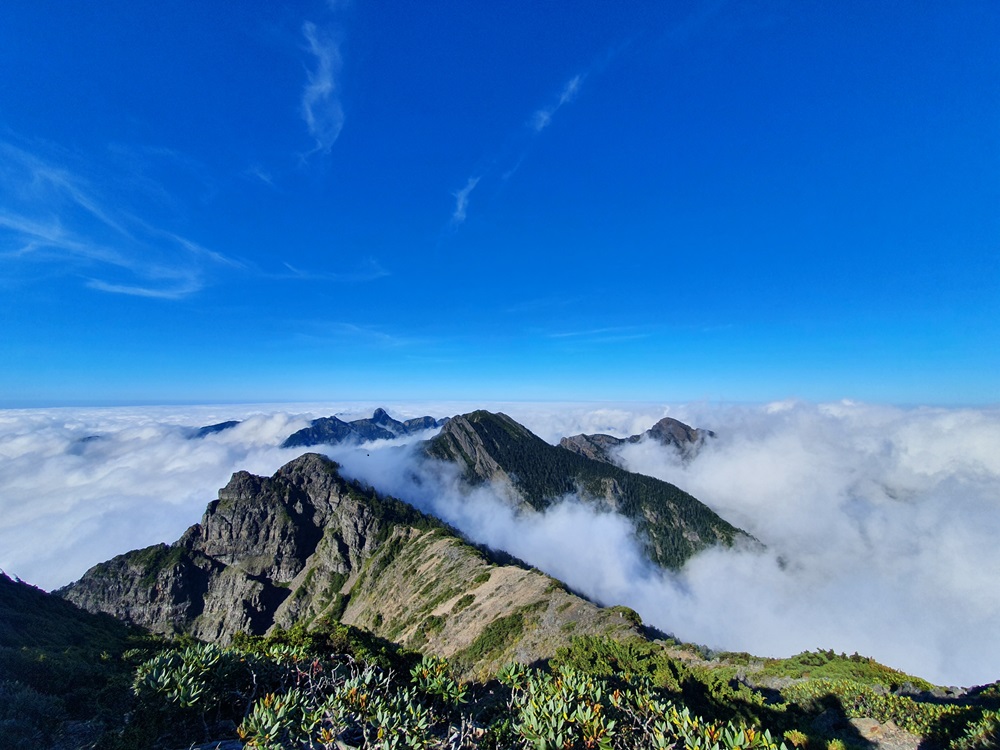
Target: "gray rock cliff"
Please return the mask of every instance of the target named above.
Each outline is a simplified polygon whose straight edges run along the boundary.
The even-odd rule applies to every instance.
[[[259,633],[284,620],[287,610],[296,609],[289,600],[293,583],[310,568],[310,587],[315,588],[345,581],[377,546],[388,522],[387,506],[373,495],[341,478],[334,462],[315,454],[307,454],[284,466],[270,479],[238,471],[208,507],[200,524],[190,527],[174,545],[158,545],[116,557],[89,570],[81,580],[59,591],[60,595],[87,610],[107,612],[120,619],[163,632],[185,632],[210,640],[225,640],[238,630]],[[311,599],[306,609],[322,609],[319,599]],[[338,585],[323,604],[329,605],[339,592]]]
[[[344,479],[333,460],[307,453],[268,478],[237,472],[208,507],[200,524],[190,527],[174,545],[158,545],[124,554],[92,568],[77,582],[55,593],[86,610],[105,614],[167,634],[187,633],[203,640],[226,643],[239,631],[259,634],[281,627],[330,619],[360,626],[403,645],[451,658],[467,673],[497,668],[512,658],[528,663],[551,656],[575,634],[604,634],[619,638],[638,638],[633,626],[616,613],[575,596],[543,573],[471,546],[443,524],[401,502]],[[524,632],[485,652],[473,644],[496,619],[513,617],[525,622]]]

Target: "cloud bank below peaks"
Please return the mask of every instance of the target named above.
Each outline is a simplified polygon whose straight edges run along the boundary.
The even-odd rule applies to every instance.
[[[1000,413],[993,411],[902,410],[847,404],[824,406],[788,404],[757,408],[682,408],[669,414],[720,434],[687,464],[668,449],[649,441],[622,447],[619,460],[627,467],[677,484],[765,542],[767,550],[716,548],[697,555],[676,575],[647,564],[630,523],[616,515],[596,512],[571,496],[544,513],[516,513],[501,492],[485,486],[469,490],[448,466],[429,467],[398,451],[333,452],[349,473],[408,500],[451,523],[474,540],[509,551],[602,603],[631,605],[650,623],[683,639],[727,650],[745,650],[758,655],[783,656],[819,647],[864,654],[941,684],[979,684],[1000,678],[1000,592],[993,581],[1000,566],[1000,550],[994,541],[1000,533]],[[628,423],[628,418],[611,410],[595,421]]]
[[[467,488],[452,466],[419,461],[414,448],[397,441],[325,449],[348,473],[442,518],[474,540],[510,552],[604,604],[628,604],[648,622],[687,641],[765,656],[784,656],[819,647],[874,656],[881,662],[942,684],[972,685],[1000,679],[1000,545],[1000,410],[906,410],[848,403],[825,405],[793,403],[751,407],[507,403],[497,404],[419,403],[388,407],[393,416],[448,415],[484,408],[502,410],[551,443],[574,433],[638,434],[666,415],[718,434],[688,463],[654,442],[625,445],[617,457],[627,468],[663,478],[686,490],[768,545],[766,551],[713,549],[697,555],[677,574],[655,569],[645,559],[629,522],[568,497],[543,513],[518,513],[494,487]],[[72,581],[92,565],[128,550],[177,539],[238,469],[266,476],[304,451],[277,447],[315,416],[368,417],[377,403],[311,406],[226,407],[0,411],[0,568],[49,589]],[[245,420],[235,428],[191,440],[192,428],[232,419]]]

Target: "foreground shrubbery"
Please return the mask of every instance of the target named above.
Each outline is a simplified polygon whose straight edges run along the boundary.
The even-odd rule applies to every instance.
[[[567,666],[548,673],[512,664],[500,674],[500,680],[511,688],[510,714],[491,729],[500,747],[629,749],[634,748],[687,748],[691,750],[733,750],[737,748],[773,750],[785,747],[773,738],[769,730],[740,722],[712,722],[694,715],[688,708],[673,702],[648,679],[638,677],[626,688],[614,687],[609,680],[583,673]]]
[[[236,731],[247,747],[269,750],[293,747],[334,748],[338,743],[372,749],[454,747],[565,749],[576,748],[688,748],[692,750],[778,750],[784,746],[767,730],[745,722],[706,721],[672,699],[649,679],[636,675],[629,681],[611,680],[566,666],[547,672],[515,664],[503,670],[496,685],[475,687],[481,695],[469,706],[471,687],[454,680],[444,659],[424,657],[405,673],[362,662],[347,653],[328,655],[310,653],[304,646],[259,639],[238,648],[223,649],[210,645],[198,645],[156,655],[138,667],[134,686],[148,743],[168,736],[174,743],[213,737],[242,716]],[[132,742],[142,739],[133,731]]]
[[[454,679],[447,661],[406,652],[355,629],[334,623],[310,632],[295,629],[264,638],[242,636],[229,648],[197,644],[156,653],[137,667],[133,686],[136,705],[129,723],[101,744],[105,747],[175,747],[211,739],[239,737],[247,747],[260,749],[360,747],[384,750],[392,748],[506,748],[623,750],[640,747],[685,750],[791,750],[795,748],[834,749],[865,745],[857,734],[817,728],[817,716],[868,717],[895,724],[953,750],[978,750],[998,746],[997,690],[982,692],[976,704],[941,704],[889,693],[880,681],[814,680],[794,684],[769,700],[743,682],[727,679],[728,667],[694,666],[674,659],[658,644],[581,637],[552,660],[549,671],[511,664],[489,684],[464,684]]]
[[[551,750],[653,748],[684,750],[836,750],[867,746],[846,720],[860,716],[891,722],[949,750],[983,750],[1000,746],[1000,684],[982,689],[965,698],[944,700],[919,691],[931,686],[862,657],[813,652],[778,661],[730,653],[709,661],[657,643],[578,637],[543,669],[512,664],[490,683],[461,683],[447,661],[414,653],[357,629],[330,620],[261,637],[238,635],[229,647],[153,638],[104,618],[90,619],[36,591],[0,579],[0,670],[0,738],[4,747],[91,748],[95,750],[172,750],[211,740],[239,738],[247,748],[459,748]],[[506,617],[459,654],[460,661],[472,659],[525,624]]]

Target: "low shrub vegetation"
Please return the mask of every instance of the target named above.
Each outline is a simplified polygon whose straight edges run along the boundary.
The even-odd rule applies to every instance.
[[[923,689],[927,684],[862,657],[812,651],[786,660],[766,660],[736,653],[693,659],[677,643],[576,636],[546,664],[513,664],[470,684],[456,676],[510,655],[532,620],[528,610],[496,619],[450,661],[409,651],[367,632],[324,618],[262,636],[238,634],[226,648],[182,638],[166,640],[144,635],[105,618],[92,618],[31,588],[0,580],[0,735],[4,748],[85,747],[97,750],[166,750],[222,740],[237,740],[250,749],[307,748],[542,750],[622,750],[640,747],[673,750],[845,750],[866,746],[845,720],[864,717],[894,724],[922,738],[923,746],[954,750],[984,750],[1000,746],[1000,683],[958,697]],[[446,615],[428,615],[420,626],[430,635],[446,626]]]

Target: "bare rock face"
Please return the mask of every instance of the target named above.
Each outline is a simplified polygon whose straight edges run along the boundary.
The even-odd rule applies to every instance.
[[[560,440],[559,447],[566,449],[590,459],[610,463],[616,463],[611,459],[610,450],[628,442],[628,440],[604,434],[580,434],[574,436],[564,437]]]
[[[261,633],[277,622],[292,591],[291,584],[309,568],[311,587],[345,580],[378,545],[378,534],[386,526],[385,511],[373,494],[347,482],[336,471],[336,463],[315,454],[307,454],[281,468],[272,478],[259,477],[238,471],[206,510],[201,523],[188,529],[174,545],[158,545],[122,555],[89,570],[81,580],[59,591],[60,595],[87,610],[107,612],[117,618],[162,632],[185,632],[210,640],[226,640],[239,630]]]
[[[81,580],[55,593],[86,610],[93,612],[104,612],[128,623],[150,626],[160,622],[159,632],[176,632],[201,615],[204,608],[201,597],[207,589],[208,580],[222,571],[221,565],[191,550],[161,544],[116,557],[91,569]]]
[[[186,633],[207,641],[226,643],[239,631],[257,634],[327,617],[366,628],[378,635],[429,653],[451,657],[465,674],[494,670],[512,658],[528,663],[553,656],[558,648],[569,643],[570,633],[639,638],[634,623],[566,591],[562,585],[542,573],[471,546],[442,523],[393,498],[381,496],[341,477],[333,460],[309,453],[284,466],[270,479],[239,471],[208,507],[200,524],[190,527],[174,545],[158,545],[116,557],[89,570],[81,580],[56,593],[84,609],[99,612],[167,634]],[[518,625],[504,640],[484,642],[486,629],[499,618]]]
[[[479,412],[467,415],[460,415],[451,419],[435,441],[436,456],[450,460],[461,460],[467,474],[485,481],[498,481],[510,483],[511,477],[493,455],[501,447],[498,439],[477,428],[481,421],[475,418]],[[500,414],[495,417],[514,434],[524,429],[504,414]]]

